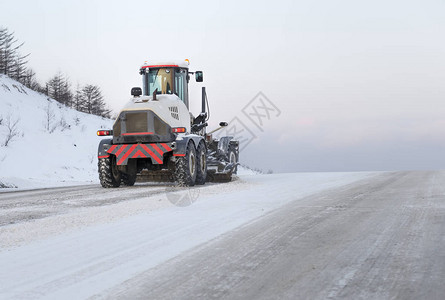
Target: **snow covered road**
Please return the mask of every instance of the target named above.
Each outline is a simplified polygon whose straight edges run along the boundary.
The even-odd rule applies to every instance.
[[[203,186],[186,192],[193,197],[193,203],[176,202],[165,185],[143,185],[132,188],[105,190],[96,186],[11,193],[0,193],[1,222],[0,231],[0,299],[30,299],[137,298],[154,299],[177,298],[183,299],[210,298],[330,298],[347,297],[382,298],[444,295],[445,291],[441,284],[445,275],[444,238],[444,172],[399,172],[395,173],[316,173],[243,176],[233,183]]]
[[[324,191],[287,204],[264,217],[244,226],[144,273],[109,291],[103,298],[166,299],[332,299],[443,299],[445,292],[444,282],[445,278],[445,172],[399,172],[388,173],[334,190]]]

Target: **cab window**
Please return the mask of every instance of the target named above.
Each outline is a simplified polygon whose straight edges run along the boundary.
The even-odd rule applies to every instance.
[[[146,76],[146,80],[148,80],[148,93],[145,94],[151,95],[157,88],[157,94],[173,94],[173,90],[172,69],[168,68],[162,68],[158,69],[150,69]]]
[[[185,98],[186,92],[186,84],[187,86],[186,79],[186,71],[182,69],[176,69],[175,72],[175,93],[182,101],[186,102],[186,96]]]

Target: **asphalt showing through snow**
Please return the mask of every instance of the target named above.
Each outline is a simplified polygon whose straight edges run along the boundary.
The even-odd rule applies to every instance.
[[[171,188],[171,184],[157,183],[149,183],[145,184],[138,184],[132,187],[122,187],[115,189],[105,189],[98,185],[90,185],[67,187],[43,189],[0,193],[0,226],[25,222],[32,220],[45,218],[51,216],[67,213],[79,208],[105,206],[136,199],[164,193]]]
[[[116,299],[348,299],[444,299],[445,290],[445,172],[424,171],[387,173],[294,201],[255,221],[223,235],[141,274],[97,297]]]

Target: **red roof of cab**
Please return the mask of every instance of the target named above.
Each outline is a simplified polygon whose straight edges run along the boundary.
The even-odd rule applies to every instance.
[[[180,67],[177,65],[145,65],[141,67],[142,69],[145,68],[159,68],[174,67]]]
[[[189,61],[187,60],[181,61],[183,60],[175,60],[171,61],[160,61],[150,64],[147,62],[144,63],[141,67],[142,69],[147,68],[157,68],[168,67],[172,67],[189,68]]]

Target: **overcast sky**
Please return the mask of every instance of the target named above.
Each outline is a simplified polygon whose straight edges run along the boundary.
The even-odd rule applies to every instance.
[[[240,160],[252,166],[279,172],[432,169],[445,169],[445,1],[421,1],[341,1],[324,0],[314,1],[95,1],[1,1],[0,25],[14,31],[17,38],[25,43],[21,52],[31,53],[30,64],[42,83],[59,71],[68,75],[74,85],[92,83],[100,86],[111,108],[116,111],[128,100],[131,87],[140,85],[141,79],[138,70],[142,62],[170,58],[191,60],[191,70],[203,70],[210,103],[212,129],[220,121],[234,121],[237,130],[243,129],[244,146]],[[200,84],[191,81],[192,112],[198,113],[200,105]]]

